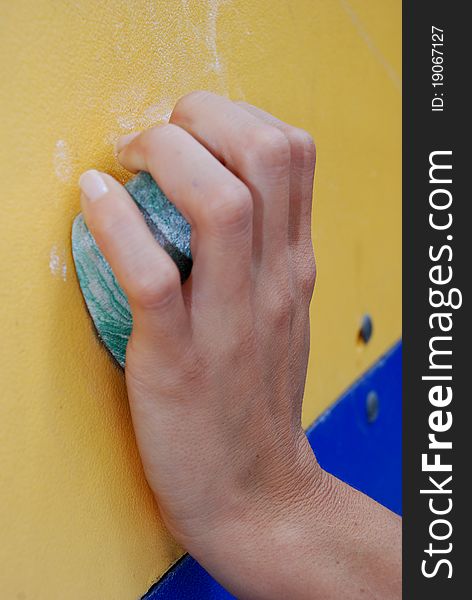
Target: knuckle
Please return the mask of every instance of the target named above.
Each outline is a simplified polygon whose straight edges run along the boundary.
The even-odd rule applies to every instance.
[[[183,122],[188,120],[189,115],[196,104],[204,102],[212,95],[210,92],[203,90],[195,90],[179,98],[174,107],[170,120],[173,121]]]
[[[309,165],[314,164],[316,157],[316,146],[313,137],[306,131],[300,128],[292,127],[287,134],[293,154],[302,158],[304,163]]]
[[[290,161],[290,144],[286,135],[276,128],[269,126],[255,127],[249,135],[246,143],[245,154],[248,164],[255,163],[267,168],[288,168]]]
[[[161,141],[161,139],[165,137],[178,135],[179,129],[177,126],[169,123],[169,124],[155,126],[146,131],[141,135],[140,144],[141,149],[145,155],[155,152],[156,147]]]
[[[248,188],[243,183],[222,186],[217,192],[214,199],[207,206],[206,217],[210,224],[219,229],[234,229],[239,230],[247,228],[252,219],[252,212],[253,208],[251,195]]]
[[[303,298],[307,298],[310,299],[313,293],[317,274],[317,267],[312,242],[307,242],[299,243],[294,256],[294,261],[295,283]]]
[[[302,293],[305,297],[311,298],[314,290],[316,279],[317,270],[316,269],[316,262],[313,256],[307,263],[303,269],[300,278],[300,286]]]
[[[180,285],[180,279],[176,265],[172,264],[167,266],[159,265],[157,274],[152,270],[136,277],[133,283],[130,292],[130,300],[137,306],[142,309],[147,310],[162,308],[166,306],[173,300]]]
[[[280,289],[274,294],[268,307],[271,324],[278,327],[289,326],[293,303],[293,296],[289,287],[282,289]]]

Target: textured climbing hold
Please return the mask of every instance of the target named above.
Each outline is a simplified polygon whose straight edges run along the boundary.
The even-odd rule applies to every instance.
[[[132,317],[128,301],[124,292],[119,285],[108,263],[101,253],[81,214],[74,219],[72,230],[72,251],[79,282],[87,307],[100,338],[122,368],[125,364],[126,348],[132,327]],[[167,198],[149,174],[142,171],[129,181],[125,186],[130,195],[134,199],[154,237],[172,258],[178,267],[183,281],[190,275],[192,260],[190,249],[190,226],[181,214]]]

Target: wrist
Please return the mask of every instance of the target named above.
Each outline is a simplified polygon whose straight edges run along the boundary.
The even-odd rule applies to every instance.
[[[180,540],[189,553],[193,556],[220,582],[239,598],[256,598],[261,599],[279,597],[280,586],[289,585],[290,573],[282,573],[288,555],[294,557],[301,552],[306,544],[314,514],[320,517],[331,493],[331,476],[321,469],[303,431],[301,435],[297,434],[290,448],[286,447],[284,460],[279,462],[278,472],[267,478],[264,484],[251,489],[245,497],[229,499],[227,508],[222,518],[215,520],[201,536]]]

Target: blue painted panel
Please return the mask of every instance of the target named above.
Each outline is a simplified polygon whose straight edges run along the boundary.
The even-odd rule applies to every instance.
[[[343,395],[340,400],[327,410],[307,431],[308,438],[320,464],[324,469],[368,495],[398,514],[402,513],[402,363],[401,343],[398,343]],[[377,393],[378,399],[378,417],[374,422],[368,423],[366,405],[368,393],[373,391]]]
[[[221,586],[190,556],[186,555],[166,573],[162,579],[141,599],[143,600],[231,600],[235,598]]]
[[[308,429],[307,435],[320,463],[326,470],[400,514],[402,493],[401,478],[402,445],[401,440],[402,404],[401,345],[400,341],[362,377],[329,409]],[[225,590],[190,556],[185,556],[144,596],[143,600],[227,600],[235,598]],[[378,398],[378,415],[374,420],[372,415],[369,423],[367,407],[367,398],[370,392],[375,392]]]

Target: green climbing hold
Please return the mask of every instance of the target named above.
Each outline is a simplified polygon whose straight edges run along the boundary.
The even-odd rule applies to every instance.
[[[85,223],[81,213],[74,220],[72,231],[72,251],[79,282],[86,304],[100,338],[119,364],[124,368],[127,344],[132,328],[132,317],[128,301],[125,294],[119,285],[108,263],[101,253]],[[182,283],[189,275],[193,264],[190,249],[190,226],[181,214],[167,198],[149,174],[141,171],[124,186],[135,201],[154,237],[172,258],[180,270]]]

